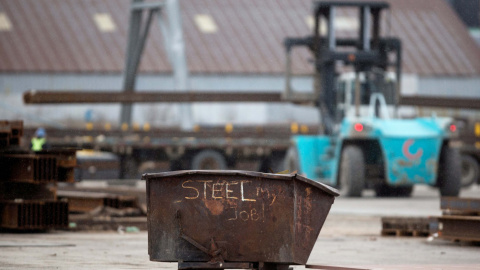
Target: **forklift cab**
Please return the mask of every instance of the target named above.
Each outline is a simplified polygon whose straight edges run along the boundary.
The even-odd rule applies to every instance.
[[[396,79],[396,74],[393,72],[384,73],[386,74],[359,72],[359,91],[355,90],[356,80],[356,76],[354,72],[347,72],[338,76],[336,87],[337,99],[337,119],[343,119],[345,116],[351,118],[357,116],[368,116],[384,118],[389,116],[379,113],[385,109],[380,108],[384,102],[390,115],[392,115],[395,103]],[[359,93],[359,115],[356,115],[355,101],[357,92]],[[370,107],[374,107],[374,114],[369,113]],[[379,98],[372,100],[372,94]],[[385,101],[379,101],[378,99],[383,100]]]

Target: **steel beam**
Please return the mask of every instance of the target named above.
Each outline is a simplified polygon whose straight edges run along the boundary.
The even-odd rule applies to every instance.
[[[415,95],[413,96],[401,96],[400,101],[400,105],[406,105],[426,107],[439,107],[448,108],[471,109],[480,109],[480,98],[470,98],[448,97],[419,96]]]
[[[231,92],[227,93],[223,92],[199,92],[195,91],[191,92],[135,92],[131,93],[107,91],[103,92],[93,92],[79,90],[73,91],[56,91],[32,90],[24,93],[23,98],[25,104],[60,104],[83,103],[122,103],[126,104],[133,103],[153,103],[164,102],[175,103],[198,102],[287,102],[281,99],[281,92]]]

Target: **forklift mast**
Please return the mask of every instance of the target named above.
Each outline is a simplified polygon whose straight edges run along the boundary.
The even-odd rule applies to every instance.
[[[397,38],[379,36],[381,32],[380,26],[382,13],[389,8],[389,4],[385,2],[362,1],[324,1],[318,0],[313,2],[314,20],[313,35],[301,38],[286,38],[284,44],[286,51],[286,87],[283,98],[299,103],[309,102],[318,107],[320,112],[325,134],[330,135],[334,133],[335,125],[341,120],[337,115],[337,81],[338,73],[336,69],[338,64],[352,67],[356,75],[355,104],[357,108],[357,117],[360,100],[359,72],[367,73],[373,72],[382,76],[388,71],[394,71],[396,75],[396,91],[393,99],[395,107],[398,105],[401,69],[401,41]],[[292,47],[306,46],[312,54],[315,71],[314,76],[314,91],[310,94],[294,92],[291,86],[291,55]],[[335,19],[337,11],[343,9],[355,9],[358,14],[358,32],[356,37],[345,38],[336,36],[336,26]],[[325,33],[321,33],[321,29],[326,29]]]

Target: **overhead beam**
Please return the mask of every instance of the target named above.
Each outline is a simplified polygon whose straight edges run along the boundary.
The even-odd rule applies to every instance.
[[[23,99],[25,104],[61,104],[84,103],[121,103],[125,104],[138,103],[157,103],[161,102],[176,103],[205,102],[287,102],[281,99],[281,92],[244,92],[240,91],[236,92],[215,92],[211,91],[205,92],[196,91],[188,92],[176,92],[172,91],[166,92],[136,92],[130,93],[110,91],[98,91],[92,92],[81,90],[61,91],[35,90],[31,90],[23,93]]]
[[[422,96],[415,95],[413,96],[400,96],[400,105],[404,105],[426,107],[436,107],[447,108],[470,109],[480,109],[480,98],[474,98],[444,97]]]

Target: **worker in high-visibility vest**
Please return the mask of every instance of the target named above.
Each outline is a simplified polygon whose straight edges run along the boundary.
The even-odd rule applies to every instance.
[[[34,151],[40,151],[44,149],[46,142],[46,132],[44,128],[38,128],[35,133],[35,138],[34,136],[31,140],[31,149]]]

